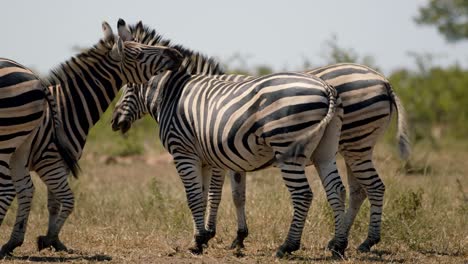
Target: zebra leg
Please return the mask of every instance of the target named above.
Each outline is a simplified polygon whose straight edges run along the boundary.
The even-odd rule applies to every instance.
[[[203,245],[206,244],[209,239],[209,234],[205,229],[204,220],[205,210],[206,208],[203,193],[203,177],[201,173],[201,167],[198,160],[193,159],[193,157],[189,157],[178,155],[173,155],[175,165],[186,191],[188,206],[191,211],[194,223],[194,245],[189,248],[190,253],[197,254],[203,254]]]
[[[280,165],[283,179],[291,195],[294,212],[293,217],[287,237],[284,243],[279,248],[276,253],[276,257],[281,258],[286,254],[298,250],[300,247],[300,242],[306,218],[313,198],[313,194],[306,177],[303,163],[299,163],[295,162],[286,162]]]
[[[244,240],[248,235],[248,228],[246,220],[245,208],[246,190],[246,172],[239,172],[229,171],[231,182],[232,196],[234,204],[236,208],[236,212],[238,225],[237,232],[237,236],[231,245],[230,249],[240,248],[244,248]]]
[[[37,240],[38,251],[51,247],[58,251],[69,251],[65,245],[59,240],[59,234],[66,220],[73,210],[74,206],[74,198],[66,177],[60,177],[60,182],[53,186],[48,183],[48,200],[49,222],[47,234],[46,236],[39,236]],[[58,186],[60,186],[60,190],[56,190]],[[60,196],[55,193],[60,193]]]
[[[216,235],[216,227],[217,215],[220,202],[221,202],[222,190],[225,178],[225,171],[221,169],[217,168],[212,168],[212,172],[208,195],[208,202],[207,213],[208,217],[205,227],[209,234],[210,239]]]
[[[344,224],[345,210],[345,199],[346,193],[344,185],[342,183],[341,178],[336,167],[336,162],[326,163],[314,161],[315,167],[316,167],[326,194],[328,202],[333,211],[334,216],[335,234],[333,239],[328,244],[328,249],[330,249],[335,257],[343,257],[348,244],[348,238]]]
[[[16,247],[21,246],[24,241],[24,236],[26,231],[27,223],[31,207],[34,190],[34,186],[28,168],[28,160],[33,136],[29,136],[13,154],[10,160],[11,175],[16,192],[18,196],[18,209],[15,224],[12,233],[8,242],[1,247],[0,254],[0,258],[11,254]]]
[[[352,171],[350,167],[347,162],[346,166],[347,168],[347,175],[349,191],[349,204],[345,214],[344,223],[344,227],[347,235],[349,235],[350,230],[354,222],[356,216],[359,211],[361,206],[363,202],[366,198],[366,193],[359,182],[357,180]]]
[[[15,187],[14,187],[10,174],[10,170],[8,165],[5,161],[6,166],[2,166],[0,165],[0,227],[3,222],[5,216],[10,206],[16,195]],[[3,159],[2,161],[1,159],[0,164],[3,164]],[[7,160],[11,159],[9,158],[9,156]]]
[[[48,181],[45,182],[48,186],[48,200],[49,202],[48,207],[50,215],[49,216],[49,227],[46,236],[39,236],[37,240],[39,251],[45,248],[53,247],[57,251],[69,251],[65,245],[59,240],[59,234],[66,220],[72,212],[74,208],[74,196],[72,191],[69,187],[66,170],[63,169],[65,172],[62,177],[57,177],[59,181],[52,184]]]
[[[371,157],[371,150],[369,156],[361,162],[351,164],[350,167],[354,176],[359,184],[365,189],[370,203],[370,219],[367,239],[358,247],[358,250],[362,252],[369,252],[372,246],[376,244],[380,241],[381,221],[382,209],[385,189],[385,185],[380,178],[372,162]],[[360,197],[355,197],[358,203],[363,196],[362,191],[359,191]]]
[[[319,143],[312,156],[313,161],[325,190],[328,202],[334,213],[335,233],[334,238],[328,243],[328,247],[332,252],[333,256],[342,258],[347,247],[348,243],[348,237],[344,226],[345,204],[345,200],[346,192],[336,165],[336,155],[338,151],[341,128],[342,123],[339,111],[328,125]]]

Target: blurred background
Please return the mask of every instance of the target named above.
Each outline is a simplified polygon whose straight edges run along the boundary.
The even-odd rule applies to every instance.
[[[244,73],[256,75],[283,70],[302,70],[338,62],[358,62],[376,68],[388,77],[404,102],[409,114],[414,140],[427,140],[436,146],[445,139],[465,139],[468,133],[468,1],[458,0],[431,1],[427,0],[407,1],[403,0],[379,1],[366,0],[357,2],[332,0],[328,1],[246,1],[224,2],[211,0],[179,2],[171,1],[73,1],[46,0],[29,2],[23,1],[11,1],[1,7],[2,41],[0,45],[0,54],[29,66],[40,74],[45,74],[54,66],[87,47],[96,43],[102,34],[100,24],[106,19],[113,27],[120,16],[132,25],[140,20],[176,43],[217,58],[229,72]]]

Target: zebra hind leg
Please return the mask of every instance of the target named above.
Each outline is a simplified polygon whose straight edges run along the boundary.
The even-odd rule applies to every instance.
[[[34,192],[34,186],[28,170],[28,158],[30,151],[32,136],[29,136],[23,143],[12,155],[10,161],[11,173],[12,179],[18,198],[18,207],[15,224],[12,233],[8,242],[2,246],[0,253],[0,257],[4,257],[11,254],[13,250],[23,244],[33,196]]]
[[[64,225],[57,222],[61,213],[61,204],[49,187],[48,192],[48,200],[49,222],[48,231],[46,236],[39,236],[37,239],[37,246],[39,251],[40,251],[46,248],[52,248],[56,251],[63,251],[70,252],[66,246],[60,241],[59,236],[60,230],[59,225]]]
[[[349,165],[353,175],[367,194],[370,204],[370,219],[367,239],[358,247],[358,251],[363,252],[369,252],[372,247],[380,241],[381,231],[381,219],[385,187],[376,170],[372,162],[371,155],[363,161]],[[355,201],[356,199],[354,207],[358,207],[362,202],[365,197],[362,190],[356,189],[352,192],[358,197],[351,197],[350,202],[350,208],[354,199]],[[349,212],[350,217],[358,211],[353,212]],[[351,222],[351,219],[347,220]]]
[[[5,216],[10,206],[16,195],[16,193],[15,188],[10,175],[10,171],[9,167],[4,167],[0,165],[0,227],[3,222]],[[2,161],[0,161],[0,163],[5,163]]]
[[[230,171],[231,184],[232,194],[233,201],[236,208],[236,213],[238,225],[237,232],[237,236],[231,244],[230,249],[239,249],[244,248],[244,241],[248,234],[248,227],[246,221],[245,207],[246,193],[246,172],[238,172]]]
[[[303,230],[306,218],[313,198],[313,194],[305,174],[304,166],[304,162],[298,163],[297,160],[283,162],[280,166],[283,180],[291,195],[294,213],[293,212],[293,217],[286,240],[279,248],[276,253],[276,257],[281,258],[299,249]]]
[[[74,209],[74,196],[72,191],[69,186],[67,176],[66,178],[67,172],[64,177],[58,177],[60,181],[53,185],[47,182],[49,190],[49,202],[48,207],[50,215],[49,218],[49,227],[46,236],[39,236],[37,240],[38,244],[38,249],[40,250],[51,247],[58,251],[65,251],[71,253],[72,251],[67,248],[59,239],[59,234],[65,222]],[[56,210],[60,205],[60,211]]]
[[[340,116],[340,111],[333,118],[327,127],[323,136],[312,155],[312,159],[320,178],[322,185],[325,190],[328,202],[333,211],[335,227],[335,234],[333,239],[329,242],[328,247],[332,252],[333,256],[337,258],[343,258],[348,244],[348,236],[344,226],[345,210],[345,201],[346,191],[336,165],[336,155],[338,151],[339,140],[342,122]]]

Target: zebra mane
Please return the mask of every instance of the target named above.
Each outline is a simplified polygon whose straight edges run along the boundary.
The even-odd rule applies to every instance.
[[[190,74],[216,75],[225,73],[220,64],[213,58],[186,48],[181,45],[176,45],[172,44],[170,40],[163,38],[163,36],[157,33],[156,30],[144,25],[141,21],[134,25],[129,25],[129,28],[135,41],[143,44],[150,45],[159,45],[168,47],[173,48],[180,52],[185,58],[184,59],[181,68],[178,70],[186,70]]]
[[[96,44],[91,47],[92,48],[85,49],[78,54],[52,68],[47,76],[40,78],[42,83],[47,86],[55,86],[68,79],[73,78],[72,76],[76,74],[74,70],[72,70],[70,64],[75,64],[82,61],[87,61],[91,60],[94,61],[98,61],[96,55],[101,56],[103,55],[111,49],[115,43],[116,38],[106,40],[102,39]]]

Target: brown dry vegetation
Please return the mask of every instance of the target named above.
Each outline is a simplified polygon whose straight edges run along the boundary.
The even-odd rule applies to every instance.
[[[36,193],[25,242],[6,263],[43,262],[56,262],[63,261],[77,263],[109,261],[113,263],[263,263],[277,261],[273,256],[276,249],[284,240],[292,215],[289,195],[277,170],[269,169],[249,175],[247,186],[247,209],[250,234],[246,241],[246,248],[241,253],[226,249],[234,237],[236,230],[235,212],[230,195],[229,179],[227,179],[219,215],[217,235],[210,243],[203,256],[194,256],[186,252],[192,238],[192,222],[182,185],[168,156],[160,153],[160,149],[149,151],[143,147],[144,156],[133,156],[126,158],[114,158],[108,154],[115,152],[115,137],[105,141],[96,136],[88,146],[81,162],[83,172],[78,180],[70,180],[76,196],[76,209],[62,231],[61,240],[75,251],[74,255],[49,251],[37,252],[35,242],[37,236],[46,233],[47,223],[46,195],[44,184],[35,176]],[[396,156],[394,147],[381,144],[376,151],[376,162],[387,188],[383,219],[382,241],[368,254],[357,253],[355,249],[366,238],[368,218],[368,201],[353,226],[346,260],[333,260],[325,247],[332,234],[332,216],[322,188],[313,167],[308,170],[308,176],[315,195],[304,232],[301,249],[288,258],[278,262],[360,263],[468,263],[468,175],[468,151],[463,146],[435,151],[419,145],[414,149],[410,174]],[[13,224],[16,205],[10,211],[0,231],[2,243],[7,240]],[[150,143],[150,149],[155,148],[155,143]],[[340,159],[341,172],[345,171]]]

